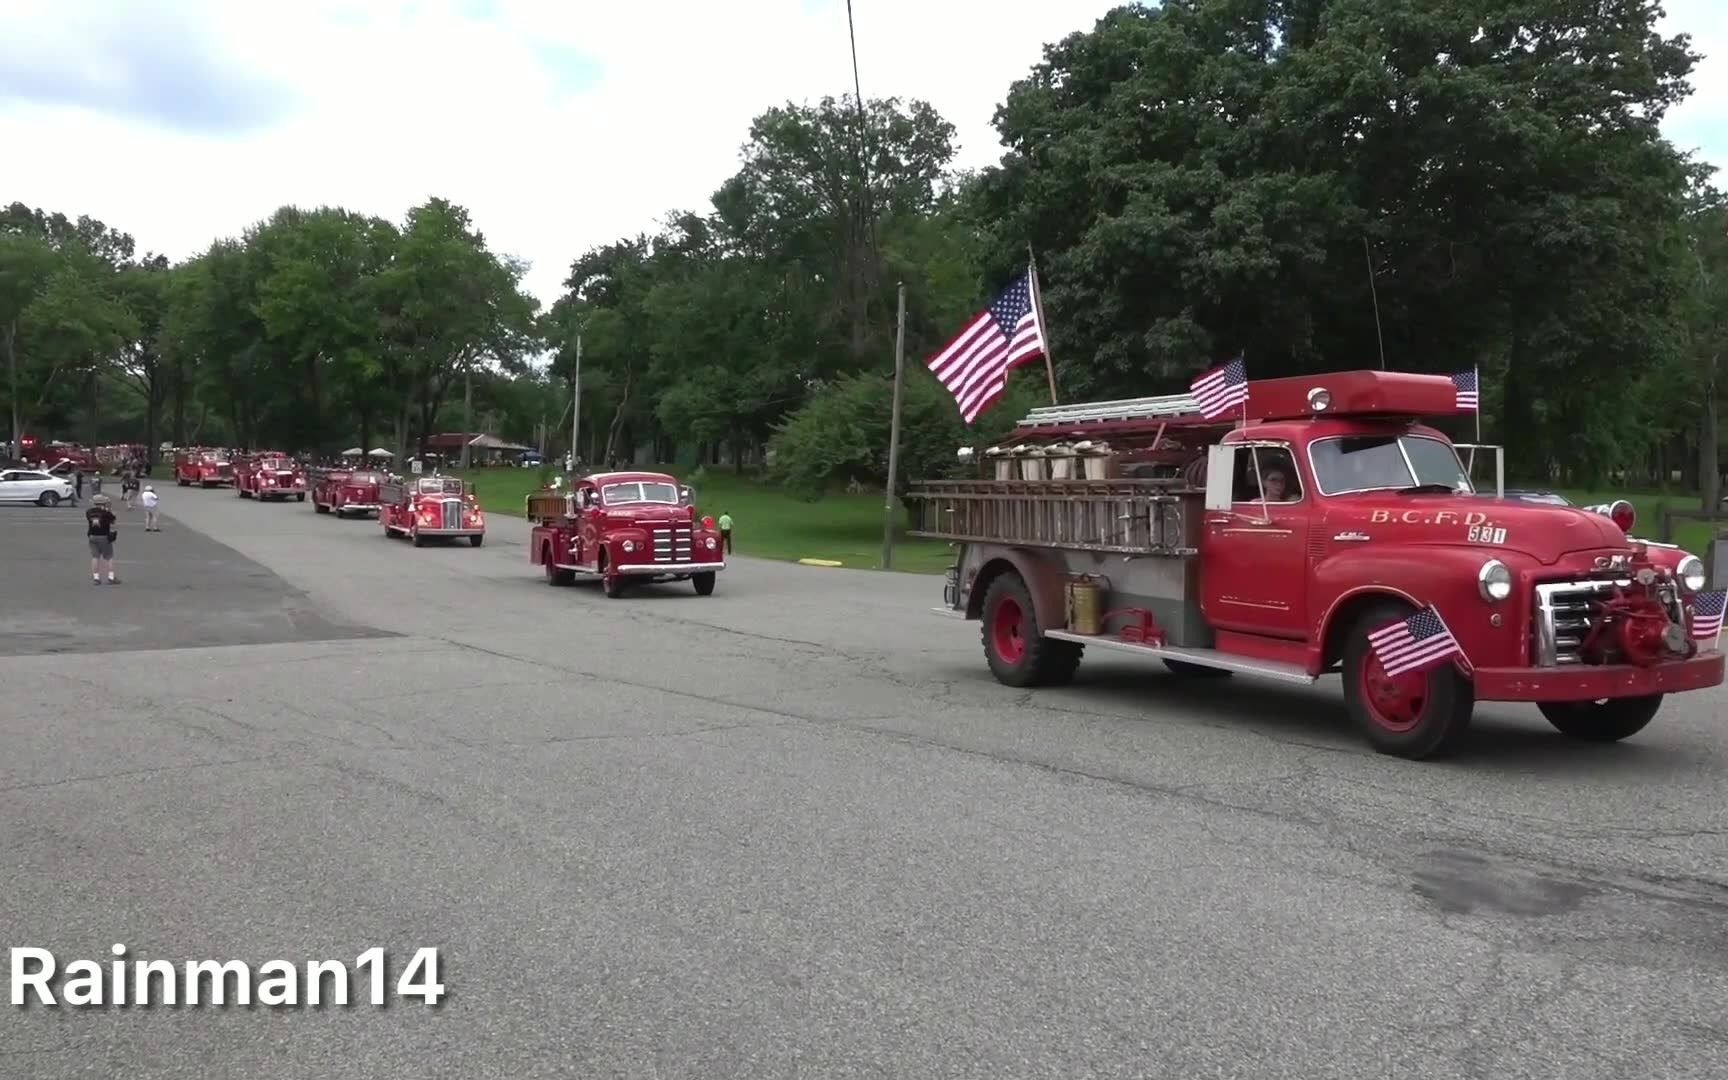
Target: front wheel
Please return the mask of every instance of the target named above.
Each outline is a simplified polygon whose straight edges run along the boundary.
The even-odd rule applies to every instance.
[[[314,506],[315,512],[321,514],[327,514],[331,512],[332,508],[323,504],[314,501]]]
[[[307,497],[305,493],[296,493],[296,497],[297,501],[301,502],[305,501]]]
[[[697,594],[701,596],[711,595],[714,591],[716,583],[716,573],[711,571],[693,575],[691,579]]]
[[[41,493],[37,501],[40,506],[51,508],[57,506],[61,500],[57,492],[46,491]]]
[[[1017,572],[1007,571],[995,578],[989,586],[983,608],[982,642],[989,667],[999,682],[1016,687],[1064,684],[1072,680],[1081,660],[1083,646],[1077,643],[1044,638],[1029,591]]]
[[[1561,733],[1569,737],[1592,742],[1617,742],[1638,733],[1655,717],[1664,698],[1664,693],[1645,696],[1603,700],[1538,703],[1538,707],[1546,719]]]
[[[471,546],[476,548],[482,546],[483,540],[484,539],[483,534],[469,536],[469,539]]]
[[[1409,606],[1389,601],[1371,609],[1355,624],[1345,650],[1342,673],[1346,706],[1356,726],[1376,751],[1415,760],[1446,755],[1456,749],[1469,727],[1474,705],[1473,688],[1448,660],[1433,668],[1389,674],[1369,643],[1369,633],[1413,614]]]

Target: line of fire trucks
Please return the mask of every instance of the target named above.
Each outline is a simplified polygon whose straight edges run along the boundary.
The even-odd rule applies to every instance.
[[[1615,742],[1643,730],[1668,694],[1708,689],[1724,682],[1724,656],[1718,644],[1726,594],[1711,589],[1702,559],[1673,545],[1634,538],[1630,502],[1579,508],[1550,493],[1507,493],[1501,447],[1456,444],[1425,419],[1467,413],[1447,376],[1355,371],[1249,382],[1239,412],[1209,417],[1190,394],[1035,409],[1002,444],[968,458],[983,470],[979,478],[915,481],[909,493],[919,512],[913,535],[946,541],[954,552],[939,613],[981,622],[981,646],[993,677],[1014,688],[1069,684],[1087,647],[1154,660],[1181,677],[1246,675],[1300,686],[1340,673],[1346,708],[1368,743],[1381,752],[1419,760],[1456,748],[1478,701],[1529,701],[1565,736]],[[526,496],[530,560],[554,587],[597,578],[611,598],[640,581],[689,580],[699,595],[711,594],[726,557],[712,517],[699,516],[689,489],[664,472],[589,474]],[[377,514],[384,533],[423,543],[437,536],[483,541],[486,520],[469,484],[448,475],[396,477],[362,468],[302,469],[289,455],[198,450],[176,455],[175,476],[180,485],[233,486],[239,497],[311,499],[318,513]],[[1478,492],[1470,477],[1477,455],[1493,458],[1496,489]]]
[[[700,596],[712,595],[725,561],[721,535],[713,518],[699,515],[690,489],[665,472],[615,471],[588,475],[526,497],[526,516],[532,526],[528,555],[552,586],[565,586],[582,577],[598,580],[609,598],[622,597],[633,585],[688,580]],[[398,476],[364,466],[304,467],[293,456],[272,450],[240,454],[214,448],[194,448],[175,453],[174,474],[179,487],[232,487],[240,499],[311,501],[316,512],[340,517],[376,515],[385,536],[409,538],[417,547],[438,539],[466,539],[474,548],[483,545],[487,522],[470,482],[439,474]]]

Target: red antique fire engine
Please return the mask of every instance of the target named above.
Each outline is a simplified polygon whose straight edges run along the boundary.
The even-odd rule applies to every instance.
[[[235,471],[235,486],[238,498],[254,497],[261,502],[274,498],[286,499],[291,496],[305,502],[307,495],[307,480],[303,469],[293,458],[280,452],[267,451],[252,454],[242,458]]]
[[[195,449],[175,453],[175,482],[182,487],[195,485],[208,488],[235,483],[235,471],[229,454],[225,451],[210,449]]]
[[[388,480],[379,487],[380,521],[385,536],[408,536],[418,548],[434,537],[467,537],[472,547],[482,546],[485,530],[485,518],[471,488],[459,478],[436,475],[427,475]]]
[[[1251,382],[1245,406],[1228,419],[1206,420],[1188,395],[1034,409],[1004,446],[991,448],[995,479],[915,483],[922,535],[956,542],[943,613],[981,621],[984,655],[997,680],[1016,687],[1069,682],[1087,645],[1159,660],[1179,675],[1245,673],[1302,685],[1340,671],[1347,709],[1369,742],[1382,752],[1420,759],[1454,747],[1480,701],[1531,702],[1564,735],[1610,742],[1637,733],[1654,717],[1665,695],[1720,685],[1725,663],[1712,629],[1694,633],[1695,599],[1708,585],[1702,560],[1674,546],[1627,538],[1634,516],[1629,502],[1585,509],[1505,498],[1501,448],[1460,444],[1471,456],[1495,457],[1496,491],[1478,494],[1450,439],[1416,418],[1459,413],[1447,376],[1355,371]],[[1447,632],[1458,648],[1446,661],[1406,670],[1401,658],[1444,641]]]
[[[380,487],[386,480],[381,472],[363,469],[337,468],[317,468],[310,471],[310,493],[317,513],[334,513],[339,517],[351,514],[380,513]]]
[[[549,584],[568,585],[580,574],[600,578],[608,597],[621,597],[628,584],[689,579],[700,596],[713,593],[717,572],[725,568],[720,536],[711,517],[698,517],[689,489],[667,474],[648,472],[611,472],[575,479],[568,493],[542,491],[526,497],[526,516],[533,526],[529,548],[531,564],[542,566]]]

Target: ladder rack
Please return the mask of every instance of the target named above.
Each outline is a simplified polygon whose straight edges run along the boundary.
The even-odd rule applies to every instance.
[[[1200,415],[1198,404],[1190,394],[1174,394],[1101,402],[1047,406],[1033,409],[1016,427],[1020,429],[1064,427],[1112,421],[1166,419]]]

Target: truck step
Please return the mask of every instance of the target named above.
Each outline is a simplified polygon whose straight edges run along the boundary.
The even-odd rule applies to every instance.
[[[1088,635],[1062,631],[1047,631],[1045,637],[1155,658],[1184,662],[1206,667],[1222,669],[1253,676],[1302,685],[1312,685],[1317,679],[1300,666],[1281,662],[1255,659],[1213,649],[1150,645],[1104,635]]]

